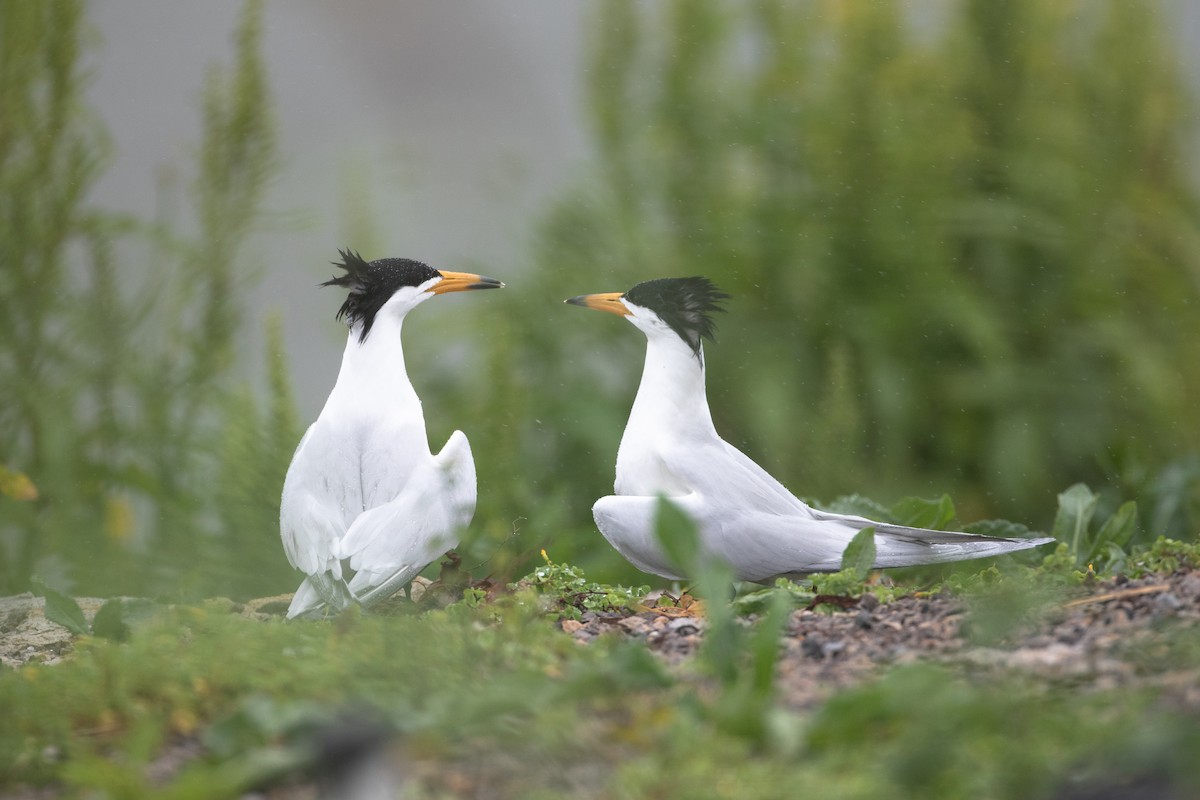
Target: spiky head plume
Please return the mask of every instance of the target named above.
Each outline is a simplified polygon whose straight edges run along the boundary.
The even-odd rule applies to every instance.
[[[654,279],[640,283],[624,293],[624,298],[636,305],[653,311],[687,343],[699,359],[702,338],[713,339],[716,326],[711,314],[725,310],[720,304],[730,296],[721,291],[706,277],[695,277]]]
[[[333,277],[320,285],[346,288],[350,292],[336,315],[338,319],[345,322],[352,329],[359,324],[359,342],[365,341],[373,325],[377,313],[396,291],[407,286],[417,286],[442,274],[435,269],[419,261],[401,258],[389,258],[366,262],[354,250],[339,250],[342,260],[333,264],[346,272],[342,275]]]

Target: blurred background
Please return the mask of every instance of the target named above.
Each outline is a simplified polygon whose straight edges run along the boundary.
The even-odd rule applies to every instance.
[[[622,290],[647,277],[705,274],[733,296],[707,355],[710,400],[719,431],[805,498],[952,494],[963,521],[1000,517],[1048,528],[1058,492],[1083,480],[1110,503],[1138,500],[1141,538],[1194,538],[1200,523],[1200,206],[1195,138],[1200,12],[1195,4],[984,0],[522,3],[208,3],[201,5],[0,1],[0,595],[25,590],[32,574],[75,594],[254,597],[293,590],[298,582],[278,544],[278,495],[291,453],[336,378],[345,332],[332,318],[342,298],[318,288],[339,246],[501,277],[508,290],[428,303],[406,325],[406,350],[435,451],[456,427],[469,434],[479,470],[479,507],[462,554],[477,576],[520,576],[543,549],[603,580],[645,582],[593,529],[590,504],[611,490],[616,449],[640,374],[645,339],[628,324],[560,304],[567,295]]]

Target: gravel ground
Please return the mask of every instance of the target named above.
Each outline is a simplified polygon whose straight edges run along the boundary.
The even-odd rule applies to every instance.
[[[843,610],[797,610],[789,617],[778,673],[781,702],[798,711],[813,709],[838,690],[867,680],[888,665],[927,660],[952,667],[962,674],[979,677],[1015,671],[1049,683],[1063,683],[1078,691],[1152,685],[1162,688],[1171,703],[1200,712],[1200,659],[1174,656],[1171,648],[1180,629],[1195,629],[1200,620],[1200,571],[1182,571],[1134,580],[1119,578],[1082,587],[1070,597],[1031,598],[1019,596],[966,599],[949,595],[913,596],[882,604],[873,594],[846,603]],[[630,614],[584,613],[581,619],[555,623],[583,646],[601,637],[622,637],[641,641],[668,664],[683,667],[702,645],[706,622],[697,607],[682,609],[668,605]],[[23,595],[0,599],[0,661],[12,667],[32,661],[55,664],[70,656],[71,634],[45,618],[42,598]],[[169,745],[152,767],[167,777],[200,755],[202,749],[194,738]],[[282,595],[241,604],[218,600],[209,602],[258,620],[284,614],[290,597]],[[246,798],[280,800],[318,797],[321,789],[310,781],[282,785]],[[5,796],[30,800],[56,797],[56,790],[26,788]],[[103,601],[82,597],[78,600],[89,622]],[[393,779],[415,765],[397,771],[381,761],[376,772]],[[442,783],[458,774],[439,764],[432,766]]]
[[[788,705],[799,710],[813,707],[839,689],[861,682],[885,665],[923,660],[965,667],[972,672],[1019,670],[1040,678],[1068,681],[1077,688],[1111,688],[1138,683],[1162,684],[1181,703],[1200,712],[1200,663],[1181,669],[1169,659],[1157,658],[1180,626],[1194,627],[1200,624],[1200,572],[1181,571],[1171,575],[1097,582],[1075,597],[1025,609],[1024,619],[1007,632],[994,618],[1005,618],[1004,609],[970,607],[963,598],[947,595],[903,598],[883,605],[871,594],[841,611],[796,610],[790,618],[779,670],[781,696]],[[651,610],[630,616],[585,613],[580,621],[564,620],[560,624],[564,632],[585,643],[601,636],[626,636],[640,639],[669,663],[678,663],[693,655],[701,643],[706,622],[701,617],[679,616],[673,607],[662,612]]]
[[[1006,613],[977,600],[974,608],[957,596],[908,597],[884,604],[868,593],[842,610],[796,610],[789,620],[778,674],[784,702],[796,709],[812,708],[838,689],[863,681],[885,665],[923,660],[963,666],[973,671],[1021,670],[1043,678],[1068,680],[1080,687],[1110,688],[1138,682],[1154,682],[1178,688],[1180,702],[1200,711],[1200,663],[1180,673],[1170,659],[1158,659],[1157,652],[1170,645],[1173,631],[1200,623],[1200,571],[1180,571],[1173,574],[1096,582],[1069,599],[1052,599],[1024,610],[1025,621],[1010,630],[991,631],[988,620]],[[702,642],[706,622],[702,615],[669,607],[630,614],[585,612],[580,620],[565,619],[556,624],[583,645],[603,635],[639,639],[668,663],[679,664],[692,657]],[[43,599],[27,594],[0,599],[0,662],[14,667],[33,660],[54,665],[70,652],[72,635],[43,616]],[[289,597],[279,596],[231,606],[231,611],[259,619],[284,613]],[[104,601],[80,597],[79,602],[89,622]]]

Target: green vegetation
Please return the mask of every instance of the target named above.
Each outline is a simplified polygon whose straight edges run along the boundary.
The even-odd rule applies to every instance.
[[[260,5],[249,2],[235,40],[234,67],[211,72],[206,86],[198,168],[188,196],[194,218],[146,223],[90,206],[85,199],[108,159],[104,133],[82,103],[84,3],[74,0],[40,3],[0,2],[0,261],[0,386],[0,462],[9,465],[2,475],[28,476],[24,503],[0,497],[0,595],[25,590],[35,570],[80,594],[163,593],[194,597],[225,593],[245,597],[290,587],[291,572],[278,556],[277,500],[287,462],[299,436],[278,335],[271,337],[271,383],[265,404],[234,384],[232,369],[245,313],[237,297],[248,281],[238,255],[256,222],[262,191],[273,170],[274,147],[265,74],[259,55]]]
[[[597,12],[587,74],[599,163],[584,185],[569,189],[539,223],[534,266],[485,318],[462,320],[476,368],[450,372],[419,349],[408,355],[440,413],[429,420],[432,441],[461,426],[471,435],[480,478],[480,506],[462,549],[465,560],[503,584],[535,568],[542,548],[607,583],[643,581],[596,534],[586,509],[611,486],[614,456],[640,368],[642,337],[614,320],[575,314],[558,301],[581,291],[623,289],[650,275],[705,273],[734,295],[717,346],[708,348],[710,398],[719,429],[789,485],[816,498],[861,491],[884,497],[953,490],[966,520],[999,515],[1051,530],[1054,487],[1087,480],[1099,516],[1132,498],[1142,512],[1139,526],[1117,526],[1129,544],[1194,537],[1200,515],[1200,430],[1187,402],[1200,388],[1195,280],[1197,203],[1182,149],[1192,105],[1152,7],[1100,1],[1068,14],[1055,2],[951,2],[940,18],[913,26],[895,2],[845,11],[840,4],[671,5],[653,10],[614,0]],[[181,219],[133,220],[88,205],[84,198],[106,164],[105,134],[81,102],[82,1],[2,2],[4,128],[0,129],[0,316],[0,379],[12,398],[0,404],[0,476],[22,476],[21,502],[0,491],[0,591],[22,591],[35,571],[74,593],[250,597],[293,587],[274,532],[278,486],[300,431],[278,334],[270,332],[267,391],[238,384],[233,344],[246,321],[238,296],[254,273],[239,260],[276,162],[266,75],[258,53],[259,7],[251,2],[235,38],[233,67],[209,76],[196,172]],[[1111,558],[1110,530],[1085,533],[1096,545],[1076,566]]]
[[[579,619],[584,611],[608,612],[636,608],[640,600],[650,589],[646,586],[634,587],[610,586],[588,581],[580,569],[571,565],[555,563],[543,551],[544,565],[526,577],[523,583],[514,584],[513,588],[526,585],[535,588],[563,618]]]
[[[611,487],[615,453],[640,372],[644,340],[626,325],[556,305],[581,292],[622,290],[647,277],[704,274],[733,295],[707,356],[710,401],[719,431],[798,493],[827,498],[860,490],[884,498],[951,492],[967,520],[1001,516],[1049,531],[1056,489],[1082,481],[1095,488],[1106,516],[1122,500],[1135,499],[1145,515],[1134,540],[1192,539],[1200,525],[1200,417],[1191,409],[1200,390],[1200,298],[1194,265],[1200,258],[1200,206],[1189,163],[1194,108],[1163,13],[1152,3],[955,0],[917,19],[903,2],[637,3],[609,0],[589,25],[592,45],[587,72],[597,167],[554,206],[541,226],[535,271],[488,316],[476,390],[445,390],[448,418],[501,421],[471,430],[482,487],[476,534],[498,541],[517,517],[527,517],[526,555],[542,547],[606,580],[633,581],[592,531],[585,509]]]
[[[1071,681],[921,664],[886,669],[814,710],[788,703],[780,667],[793,609],[814,606],[820,621],[851,604],[949,595],[962,599],[969,642],[1002,649],[1025,625],[1063,611],[1063,599],[1100,579],[1200,569],[1200,338],[1198,197],[1183,155],[1193,106],[1152,3],[955,0],[917,25],[900,2],[604,2],[590,27],[589,98],[599,164],[540,220],[534,264],[474,332],[476,369],[448,371],[420,349],[409,355],[441,412],[429,425],[434,442],[460,424],[471,436],[480,476],[480,510],[460,552],[479,582],[455,568],[426,602],[296,625],[241,616],[235,601],[294,588],[277,534],[279,484],[300,431],[277,322],[269,321],[266,392],[233,377],[246,315],[237,297],[252,273],[241,261],[276,161],[258,2],[249,2],[234,39],[233,65],[208,80],[198,162],[183,219],[130,220],[87,203],[108,156],[105,135],[82,102],[83,0],[0,1],[0,595],[31,589],[46,599],[46,615],[76,635],[65,663],[0,669],[0,792],[28,784],[73,797],[229,797],[320,767],[324,732],[348,729],[395,740],[415,797],[457,796],[482,786],[507,797],[932,797],[1045,797],[1144,779],[1188,797],[1200,791],[1196,713],[1172,704],[1168,680],[1078,691]],[[719,429],[787,483],[832,509],[897,523],[1010,536],[1051,529],[1059,546],[998,561],[872,574],[867,531],[845,552],[841,572],[730,593],[730,570],[698,556],[694,530],[664,504],[659,536],[693,581],[686,596],[655,598],[594,530],[586,509],[611,486],[613,459],[642,361],[641,335],[607,318],[576,315],[558,302],[579,292],[620,290],[650,276],[705,274],[734,295],[717,346],[708,349],[710,397]],[[564,631],[593,616],[646,615],[650,605],[704,625],[696,651],[673,661],[616,634],[580,644]],[[1150,650],[1129,654],[1137,677],[1196,669],[1197,631],[1169,629]],[[90,621],[71,595],[140,594],[157,600],[109,599]],[[890,498],[949,490],[955,495],[881,503],[851,491]]]
[[[838,695],[813,713],[789,706],[778,693],[779,640],[797,597],[785,588],[770,590],[755,624],[748,624],[726,600],[728,568],[698,559],[687,526],[667,516],[659,533],[682,561],[693,566],[706,617],[704,642],[693,660],[671,668],[641,643],[610,635],[582,647],[555,627],[584,592],[607,599],[597,609],[634,608],[642,592],[588,583],[578,569],[551,562],[487,602],[474,595],[445,609],[396,615],[349,613],[325,623],[258,621],[238,615],[230,604],[136,610],[120,637],[81,629],[71,659],[54,667],[33,664],[1,674],[0,789],[32,784],[54,786],[68,796],[223,797],[329,771],[322,737],[340,731],[394,742],[413,797],[456,796],[482,785],[501,797],[791,797],[797,785],[819,786],[831,797],[1050,797],[1072,785],[1118,785],[1147,777],[1185,795],[1200,785],[1195,718],[1161,703],[1161,690],[1046,691],[1056,684],[1009,672],[969,681],[958,671],[927,664],[895,668]],[[994,567],[968,574],[978,640],[996,645],[1029,611],[1027,588],[1046,586],[1042,569],[1005,563],[1003,581]],[[1194,630],[1178,630],[1145,666],[1154,672],[1194,668],[1200,640]],[[1161,542],[1128,560],[1200,567],[1200,546]],[[154,765],[183,742],[196,742],[203,750],[165,773]],[[992,627],[1005,615],[1010,623],[1003,631]],[[857,572],[850,547],[847,572]]]

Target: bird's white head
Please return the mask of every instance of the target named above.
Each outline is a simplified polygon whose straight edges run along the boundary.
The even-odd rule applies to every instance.
[[[473,273],[455,272],[436,269],[416,260],[400,258],[388,258],[367,262],[352,250],[340,251],[342,262],[333,262],[335,266],[344,270],[344,274],[332,278],[320,285],[346,288],[350,292],[336,315],[353,330],[357,329],[360,344],[366,340],[377,318],[382,314],[401,318],[418,305],[433,296],[452,292],[503,287],[503,282]]]
[[[703,338],[712,339],[715,331],[714,313],[723,311],[722,302],[730,297],[705,277],[696,277],[655,279],[640,283],[623,293],[618,292],[583,295],[567,299],[566,303],[609,312],[624,317],[651,338],[668,335],[679,337],[699,359]]]

